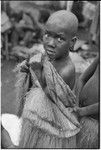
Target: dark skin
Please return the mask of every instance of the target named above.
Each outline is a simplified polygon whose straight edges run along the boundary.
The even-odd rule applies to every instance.
[[[73,89],[75,81],[75,69],[74,64],[73,64],[69,55],[69,49],[74,47],[74,45],[76,41],[75,35],[77,31],[78,25],[78,21],[75,15],[70,12],[64,11],[66,10],[62,10],[54,13],[50,16],[46,24],[43,39],[43,43],[45,51],[51,62],[57,71],[63,79],[69,86],[72,90]],[[44,75],[42,72],[43,80],[44,82]]]
[[[69,56],[69,47],[71,46],[70,43],[72,42],[73,46],[76,40],[72,37],[68,31],[66,32],[65,33],[66,29],[65,28],[63,32],[63,29],[60,27],[54,28],[54,24],[53,26],[47,23],[46,28],[46,29],[45,33],[43,37],[43,41],[44,47],[49,58],[51,62],[56,69],[57,71],[63,79],[70,87],[72,89],[73,89],[75,81],[75,68],[73,63],[72,62],[70,57]]]
[[[78,107],[74,109],[77,113],[78,111],[79,116],[90,116],[94,118],[94,119],[98,119],[99,107],[99,101],[98,103],[99,99],[99,55],[98,55],[93,62],[81,76],[80,76],[77,87],[77,96],[79,99],[79,103],[81,107]]]

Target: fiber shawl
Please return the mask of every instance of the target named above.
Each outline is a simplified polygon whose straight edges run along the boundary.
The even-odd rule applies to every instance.
[[[23,121],[22,129],[21,134],[19,147],[22,148],[72,148],[76,148],[74,143],[76,143],[76,139],[75,135],[80,131],[80,125],[75,114],[69,110],[76,105],[76,98],[75,96],[69,87],[63,80],[51,63],[49,62],[47,58],[44,58],[43,65],[43,69],[45,76],[48,92],[51,98],[48,98],[41,86],[35,73],[31,67],[29,68],[30,72],[32,84],[32,86],[31,90],[27,93],[23,111],[22,115]],[[63,145],[63,140],[67,140],[65,145],[64,143]]]

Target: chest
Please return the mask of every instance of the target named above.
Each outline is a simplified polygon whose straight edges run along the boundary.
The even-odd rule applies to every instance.
[[[75,82],[75,70],[74,66],[69,63],[52,63],[57,72],[61,77],[64,81],[65,83],[69,85],[72,90]],[[45,78],[43,70],[42,72],[42,77],[43,83],[45,86]]]

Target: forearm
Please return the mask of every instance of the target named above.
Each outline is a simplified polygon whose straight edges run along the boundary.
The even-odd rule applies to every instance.
[[[85,116],[90,115],[97,114],[99,110],[99,105],[98,107],[99,103],[96,103],[85,107],[80,108],[82,109],[82,110],[80,114],[80,116]]]
[[[79,78],[80,79],[76,82],[75,89],[74,87],[76,97],[79,99],[79,96],[81,91],[84,86],[84,82]]]

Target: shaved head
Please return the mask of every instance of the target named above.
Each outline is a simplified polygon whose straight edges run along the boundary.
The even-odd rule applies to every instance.
[[[58,11],[52,14],[49,18],[46,24],[46,26],[52,26],[50,27],[58,32],[57,28],[58,29],[60,29],[60,30],[69,34],[72,36],[75,36],[76,33],[78,28],[78,20],[76,16],[72,13],[66,10],[61,10],[59,11]]]

